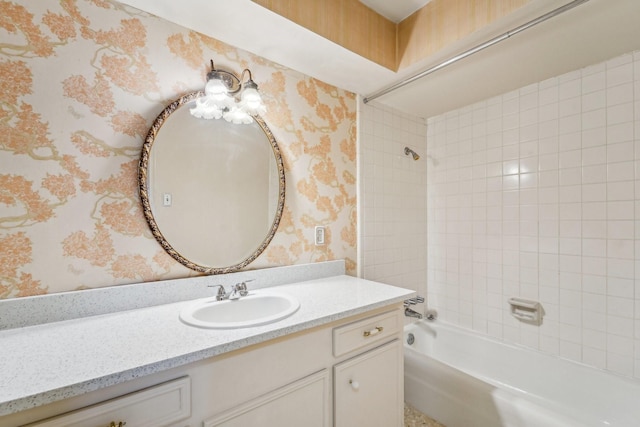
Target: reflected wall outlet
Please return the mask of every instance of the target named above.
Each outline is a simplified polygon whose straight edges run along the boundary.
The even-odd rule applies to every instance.
[[[171,206],[172,202],[172,197],[170,193],[164,193],[163,196],[163,206],[167,207]]]
[[[316,246],[325,244],[325,227],[321,226],[316,226],[315,229],[315,244]]]

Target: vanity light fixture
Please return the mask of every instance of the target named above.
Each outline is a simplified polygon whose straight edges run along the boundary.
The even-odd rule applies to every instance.
[[[266,113],[266,108],[258,91],[258,86],[252,79],[252,75],[249,69],[244,70],[239,78],[231,72],[215,69],[213,61],[211,59],[211,70],[207,75],[207,82],[205,86],[205,96],[196,99],[196,105],[189,111],[194,117],[206,119],[218,119],[223,118],[228,121],[237,124],[243,123],[248,124],[253,121],[252,116]],[[249,79],[243,83],[246,74]]]

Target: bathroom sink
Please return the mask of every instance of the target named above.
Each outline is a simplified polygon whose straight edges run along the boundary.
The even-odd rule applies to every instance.
[[[238,299],[218,301],[214,298],[205,299],[188,306],[180,312],[180,319],[189,325],[215,329],[229,329],[250,327],[272,323],[284,319],[297,311],[300,305],[298,300],[290,295],[283,293],[265,290],[258,290]]]

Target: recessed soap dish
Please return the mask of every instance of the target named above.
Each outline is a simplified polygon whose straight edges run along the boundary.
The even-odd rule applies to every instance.
[[[535,301],[512,297],[508,301],[511,307],[511,315],[523,322],[536,325],[540,325],[544,314],[544,310],[539,302]]]

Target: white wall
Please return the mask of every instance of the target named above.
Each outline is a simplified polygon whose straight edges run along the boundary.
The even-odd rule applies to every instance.
[[[365,105],[359,101],[359,145],[358,149],[359,201],[359,257],[360,277],[416,290],[421,296],[426,296],[427,259],[426,190],[427,167],[426,156],[426,121],[375,103]],[[403,153],[407,145],[422,157],[416,161]]]
[[[640,203],[640,51],[511,92],[428,120],[428,298],[442,319],[509,341],[640,379]],[[510,316],[507,299],[513,295],[540,301],[547,313],[540,328],[520,323]]]

